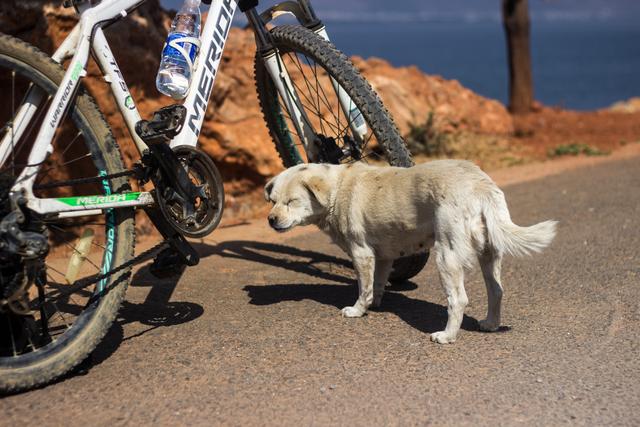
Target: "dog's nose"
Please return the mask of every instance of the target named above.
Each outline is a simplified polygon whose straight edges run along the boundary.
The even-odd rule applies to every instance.
[[[268,219],[269,224],[271,227],[275,227],[274,226],[276,222],[276,218],[272,216],[269,216]]]

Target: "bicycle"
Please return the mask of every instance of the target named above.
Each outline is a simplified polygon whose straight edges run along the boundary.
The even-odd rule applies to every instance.
[[[18,39],[0,33],[0,81],[10,86],[11,98],[0,110],[1,115],[8,115],[0,144],[0,365],[0,392],[13,392],[47,384],[76,367],[97,345],[113,323],[128,284],[133,264],[156,256],[151,272],[162,276],[196,264],[200,259],[185,237],[205,237],[219,225],[224,205],[223,181],[214,163],[196,145],[235,10],[245,13],[256,38],[255,76],[257,91],[265,122],[285,167],[304,162],[384,161],[397,166],[411,167],[412,161],[399,132],[378,97],[345,56],[331,44],[326,30],[308,0],[285,1],[258,14],[258,0],[217,0],[212,4],[199,41],[200,50],[189,93],[183,103],[162,108],[149,120],[142,120],[102,30],[128,15],[145,0],[104,0],[95,4],[88,0],[65,0],[65,6],[76,8],[80,21],[51,57]],[[118,145],[91,95],[82,86],[91,51],[108,84],[140,156],[133,168],[125,170]],[[165,240],[161,244],[134,258],[134,209],[143,209]],[[399,281],[420,272],[428,257],[427,253],[398,262],[393,278]],[[298,25],[266,26],[284,13],[296,18]],[[133,191],[129,180],[136,180],[141,191]]]

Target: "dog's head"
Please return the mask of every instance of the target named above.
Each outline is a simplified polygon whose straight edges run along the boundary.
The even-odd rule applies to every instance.
[[[299,225],[317,224],[326,214],[332,190],[326,180],[327,172],[327,167],[323,165],[311,164],[307,165],[303,164],[287,169],[269,181],[265,187],[264,198],[274,204],[268,216],[269,225],[277,231],[283,232]]]

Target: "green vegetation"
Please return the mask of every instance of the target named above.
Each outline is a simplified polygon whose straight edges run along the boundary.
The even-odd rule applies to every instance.
[[[505,156],[500,159],[500,160],[505,166],[509,167],[521,165],[526,164],[526,159],[525,159],[521,157],[509,156]]]
[[[409,124],[410,128],[409,133],[406,138],[407,145],[411,153],[415,155],[422,154],[429,156],[448,156],[452,154],[453,150],[451,146],[452,142],[452,137],[436,130],[434,122],[435,118],[434,112],[430,112],[425,122],[418,124]]]
[[[576,156],[582,154],[589,156],[598,156],[607,155],[611,153],[608,151],[603,151],[595,147],[586,144],[573,143],[569,144],[565,144],[557,146],[548,152],[549,157],[555,157],[567,155],[571,155]]]

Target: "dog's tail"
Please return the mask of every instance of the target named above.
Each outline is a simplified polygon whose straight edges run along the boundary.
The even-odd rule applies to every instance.
[[[532,252],[539,252],[549,245],[556,235],[556,229],[557,221],[549,220],[527,227],[522,227],[515,224],[511,220],[504,195],[501,190],[495,188],[483,205],[483,214],[487,230],[488,242],[492,249],[499,253],[507,253],[516,256],[528,255]]]

